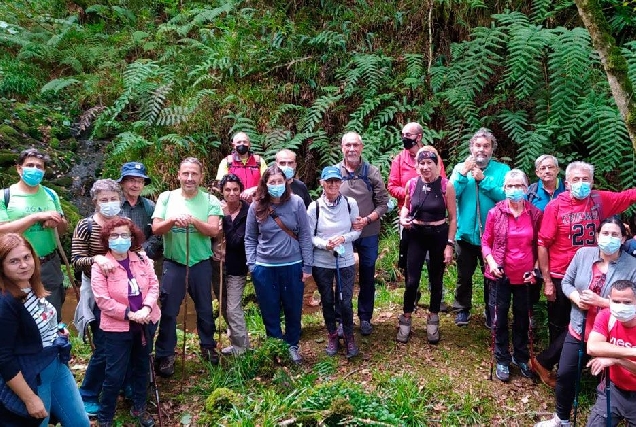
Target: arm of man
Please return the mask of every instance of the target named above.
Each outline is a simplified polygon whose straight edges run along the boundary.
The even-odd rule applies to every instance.
[[[372,184],[373,190],[373,202],[375,207],[371,214],[367,216],[371,221],[369,222],[379,220],[388,210],[388,205],[389,195],[383,180],[379,171],[376,167],[369,167],[370,171],[369,178]]]
[[[0,212],[0,234],[11,233],[22,233],[37,222],[44,222],[49,220],[56,221],[61,220],[61,216],[56,211],[48,211],[35,213],[16,220],[10,221],[9,220],[5,210],[4,220]]]
[[[505,199],[505,192],[503,188],[504,175],[511,169],[506,165],[501,165],[495,169],[494,174],[485,176],[483,180],[479,182],[479,188],[480,192],[491,198],[493,201],[497,202]]]
[[[208,216],[207,221],[203,221],[193,216],[191,218],[191,222],[197,230],[206,236],[211,237],[215,237],[219,234],[220,226],[220,220],[223,216],[221,205],[218,199],[214,196],[208,194]]]
[[[401,178],[400,157],[398,154],[393,161],[391,167],[387,187],[389,193],[399,201],[397,202],[403,202],[406,194],[404,185]]]
[[[359,215],[359,208],[356,200],[352,198],[349,198],[349,205],[351,209],[349,216],[349,218],[352,224]],[[361,230],[356,230],[351,227],[350,231],[343,234],[344,239],[345,243],[352,242],[356,241],[361,235]]]
[[[632,358],[636,357],[636,348],[618,346],[607,342],[607,337],[596,330],[596,323],[595,325],[595,329],[589,334],[587,345],[587,351],[590,356],[595,357],[624,358]]]
[[[602,218],[606,218],[610,216],[620,214],[629,208],[632,204],[636,203],[636,189],[629,189],[620,192],[598,191],[601,200]]]

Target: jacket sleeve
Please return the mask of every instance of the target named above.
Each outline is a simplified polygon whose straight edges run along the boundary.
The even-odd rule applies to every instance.
[[[128,305],[122,304],[111,298],[108,288],[108,279],[97,265],[93,265],[91,273],[91,286],[96,302],[102,313],[102,314],[118,320],[125,320],[128,307]],[[110,276],[112,280],[115,274],[113,271]]]
[[[298,205],[296,208],[296,215],[299,227],[298,240],[299,243],[303,261],[303,273],[308,274],[312,274],[313,260],[313,251],[312,236],[313,230],[310,231],[307,211],[305,209],[304,203],[300,197],[295,198],[297,199],[292,198],[292,200],[298,200]]]
[[[401,180],[400,155],[395,157],[392,163],[389,175],[388,184],[387,186],[389,194],[394,197],[398,200],[400,206],[403,202],[405,197],[405,192],[404,185],[402,185]]]
[[[376,167],[368,168],[373,172],[368,176],[371,182],[373,187],[373,202],[375,207],[373,211],[377,213],[380,218],[388,211],[388,205],[389,195],[380,173]]]
[[[256,260],[256,250],[257,250],[259,226],[256,219],[255,210],[255,204],[252,203],[249,209],[246,223],[245,242],[245,249],[248,268],[250,272],[253,270]]]
[[[349,215],[349,218],[352,224],[359,215],[359,210],[356,199],[351,198],[347,197],[351,211]],[[343,234],[346,243],[353,242],[359,238],[361,234],[361,230],[354,230],[352,227],[349,231]]]
[[[485,260],[488,255],[492,253],[492,249],[494,241],[494,226],[495,218],[494,213],[495,209],[491,209],[488,213],[486,222],[484,228],[482,238],[482,254]]]
[[[629,208],[632,204],[636,203],[636,189],[630,189],[620,192],[598,191],[601,199],[602,218],[599,219],[602,220],[610,216],[620,214]]]
[[[15,377],[21,370],[17,359],[15,355],[15,347],[18,334],[18,326],[20,323],[20,316],[16,305],[12,304],[13,298],[6,296],[0,297],[0,329],[2,332],[2,339],[0,339],[0,374],[5,382],[9,381]]]
[[[483,180],[479,184],[480,192],[491,198],[495,203],[505,199],[505,192],[503,188],[505,174],[510,170],[508,166],[502,164],[496,168],[491,176],[485,176]]]
[[[456,198],[459,199],[464,191],[465,190],[468,179],[466,175],[462,175],[459,171],[463,166],[463,162],[458,164],[454,167],[449,181],[453,184],[456,194]]]
[[[157,303],[159,296],[159,283],[152,263],[148,261],[141,261],[142,268],[144,269],[149,281],[148,286],[148,290],[144,298],[143,304],[149,306],[153,310],[157,307]]]
[[[569,298],[570,294],[574,291],[577,290],[575,285],[577,274],[582,267],[585,256],[586,248],[580,248],[575,254],[573,259],[568,266],[564,277],[563,277],[561,285],[564,295]],[[583,271],[580,271],[580,274],[587,274]]]
[[[558,198],[548,203],[544,211],[543,216],[539,229],[537,245],[549,248],[553,245],[556,238],[557,232],[557,225],[558,217],[557,219]]]
[[[320,237],[317,232],[315,236],[313,233],[317,226],[316,221],[316,205],[319,209],[319,204],[318,200],[311,202],[307,210],[308,223],[312,234],[312,239],[313,246],[319,249],[326,249],[326,245],[327,241],[321,237]]]

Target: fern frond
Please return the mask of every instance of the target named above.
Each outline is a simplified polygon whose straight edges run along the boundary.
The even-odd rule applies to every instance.
[[[111,152],[112,155],[116,156],[124,153],[128,153],[144,149],[152,145],[152,143],[142,136],[136,133],[130,132],[125,132],[119,134],[111,143],[112,147]]]
[[[172,89],[172,82],[167,83],[169,84],[162,85],[150,92],[141,99],[143,100],[140,115],[141,119],[153,124],[160,114],[165,103],[167,95],[169,94]]]
[[[298,123],[298,127],[301,132],[309,133],[313,132],[315,128],[322,120],[327,111],[339,101],[342,99],[342,95],[335,95],[327,94],[316,99],[311,107],[306,110],[305,113]]]
[[[67,87],[76,83],[80,83],[80,81],[76,79],[72,78],[59,78],[50,81],[41,88],[40,93],[44,93],[50,91],[51,91],[57,94],[59,91],[64,89]]]

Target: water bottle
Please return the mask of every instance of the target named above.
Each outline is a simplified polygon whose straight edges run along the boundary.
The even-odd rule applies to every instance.
[[[388,203],[387,202],[388,212],[389,212],[393,211],[397,206],[397,201],[394,197],[390,197]]]

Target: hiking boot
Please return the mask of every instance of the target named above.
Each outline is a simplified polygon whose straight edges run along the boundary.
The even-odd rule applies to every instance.
[[[337,334],[338,338],[343,338],[344,340],[344,334],[343,327],[342,323],[339,322],[337,326]]]
[[[520,362],[516,361],[514,357],[512,359],[512,364],[516,366],[520,369],[522,375],[526,378],[534,378],[534,373],[528,363]]]
[[[215,348],[200,348],[201,354],[202,359],[207,362],[211,363],[213,365],[218,365],[219,363],[219,356]]]
[[[338,353],[339,345],[339,340],[337,331],[332,332],[334,333],[329,333],[328,336],[328,341],[327,345],[325,349],[326,354],[330,356],[334,356]]]
[[[371,334],[373,330],[373,327],[370,321],[362,320],[360,323],[360,331],[363,336],[367,336]]]
[[[509,370],[509,366],[504,364],[498,363],[497,362],[496,371],[496,376],[500,381],[504,382],[508,382],[510,378]]]
[[[408,343],[409,338],[411,331],[412,317],[407,317],[403,314],[399,316],[399,320],[397,337],[397,341],[405,344]]]
[[[556,383],[556,379],[552,374],[552,372],[547,369],[540,364],[536,358],[531,358],[530,363],[532,370],[538,375],[542,382],[551,388],[555,389]]]
[[[165,378],[168,378],[174,375],[175,369],[174,365],[175,363],[175,356],[171,355],[163,358],[158,359],[156,362],[155,370],[158,375]]]
[[[294,363],[298,364],[302,363],[303,360],[301,355],[299,351],[299,347],[297,345],[295,346],[290,346],[289,349],[289,354],[291,359]]]
[[[99,411],[100,407],[99,403],[95,402],[88,402],[84,401],[83,403],[85,411],[89,417],[96,417]]]
[[[136,410],[133,408],[130,409],[130,415],[137,420],[138,425],[145,427],[154,427],[155,423],[153,418],[147,413],[145,409],[140,409]]]
[[[569,420],[561,420],[555,413],[552,418],[548,420],[542,421],[535,424],[534,427],[552,427],[569,426],[570,424]]]
[[[346,340],[346,355],[347,359],[357,356],[359,354],[359,350],[357,345],[356,344],[354,335],[351,335],[346,337],[345,342]]]
[[[429,313],[427,320],[427,339],[430,344],[436,344],[440,341],[439,326],[439,315],[436,313]]]
[[[231,345],[221,349],[221,354],[224,355],[228,356],[233,354],[234,348],[235,347]]]
[[[467,326],[471,317],[470,311],[466,310],[460,310],[456,316],[455,320],[455,324],[458,326]]]

